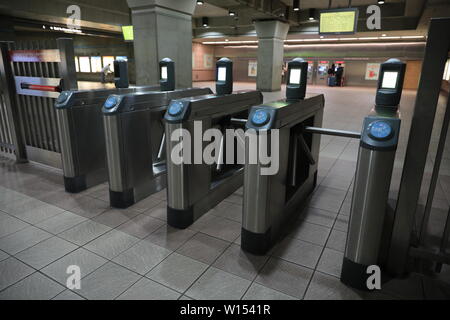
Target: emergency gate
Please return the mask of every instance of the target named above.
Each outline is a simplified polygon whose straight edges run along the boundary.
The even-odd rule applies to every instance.
[[[1,82],[0,113],[0,150],[3,155],[15,156],[18,161],[33,161],[61,169],[60,141],[57,124],[54,102],[60,91],[77,88],[73,43],[72,39],[60,38],[52,41],[1,42],[0,72]]]

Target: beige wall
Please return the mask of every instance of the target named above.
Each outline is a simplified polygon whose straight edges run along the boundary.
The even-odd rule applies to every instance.
[[[198,43],[193,43],[193,49],[192,53],[193,57],[193,81],[211,81],[215,79],[215,64],[216,60],[214,54],[214,47],[205,45]],[[212,57],[212,66],[205,66],[205,55]]]
[[[407,66],[405,76],[404,84],[403,88],[406,89],[417,89],[418,87],[421,72],[422,66],[422,61],[418,60],[409,60],[411,61],[407,61]]]

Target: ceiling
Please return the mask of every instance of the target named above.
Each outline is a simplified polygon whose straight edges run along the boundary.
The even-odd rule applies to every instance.
[[[430,16],[426,11],[432,7],[446,6],[450,8],[449,0],[387,0],[384,5],[380,5],[381,11],[382,29],[374,31],[367,29],[366,21],[368,16],[366,12],[369,5],[377,5],[377,0],[300,0],[300,11],[292,11],[293,0],[205,0],[203,5],[197,5],[193,19],[193,31],[194,41],[203,41],[212,39],[221,40],[242,40],[255,39],[256,35],[254,24],[254,20],[276,19],[290,24],[288,39],[318,37],[318,14],[320,10],[331,8],[345,8],[350,5],[359,9],[359,19],[357,36],[380,36],[384,34],[389,36],[406,35],[426,35],[427,25],[421,25],[424,16]],[[309,8],[314,8],[316,18],[313,22],[309,20]],[[208,17],[208,26],[204,27],[202,21],[202,17]],[[442,14],[442,10],[438,9],[431,16]],[[236,17],[229,16],[228,11],[236,12]],[[446,16],[450,15],[447,9]]]

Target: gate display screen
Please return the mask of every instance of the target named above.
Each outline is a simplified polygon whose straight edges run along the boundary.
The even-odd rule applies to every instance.
[[[384,72],[382,84],[382,88],[385,89],[395,89],[396,87],[398,75],[400,73],[396,72]]]
[[[163,80],[167,80],[168,77],[167,72],[167,66],[162,66],[161,69],[161,79]]]
[[[226,81],[226,67],[219,67],[218,70],[218,76],[217,81]]]
[[[331,35],[332,34],[354,34],[357,29],[358,13],[358,9],[353,8],[344,9],[326,10],[320,12],[320,28],[319,34]]]
[[[291,69],[290,71],[290,75],[289,84],[300,84],[301,74],[301,69]]]

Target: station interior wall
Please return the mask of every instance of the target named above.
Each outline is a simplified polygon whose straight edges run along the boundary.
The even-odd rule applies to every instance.
[[[341,60],[345,61],[345,83],[349,86],[356,86],[375,87],[377,82],[365,79],[366,68],[368,63],[380,63],[391,57],[395,57],[407,62],[407,66],[404,89],[417,89],[420,74],[425,43],[416,43],[402,44],[396,43],[394,44],[379,44],[370,46],[340,45],[310,45],[302,46],[290,45],[285,48],[284,60],[288,61],[296,57],[301,57],[309,61],[331,61]],[[257,62],[257,46],[215,46],[194,42],[192,51],[193,73],[193,81],[214,81],[215,75],[215,61],[226,56],[233,60],[234,66],[234,81],[256,83],[256,76],[249,76],[249,63]],[[75,56],[106,56],[111,55],[128,57],[129,67],[129,78],[131,83],[135,83],[135,66],[132,42],[124,42],[122,37],[85,36],[51,33],[16,31],[13,40],[26,41],[51,39],[61,37],[69,37],[74,39]],[[91,73],[77,72],[78,81],[100,81],[100,73]],[[448,81],[443,80],[442,89],[448,92],[450,86]]]

